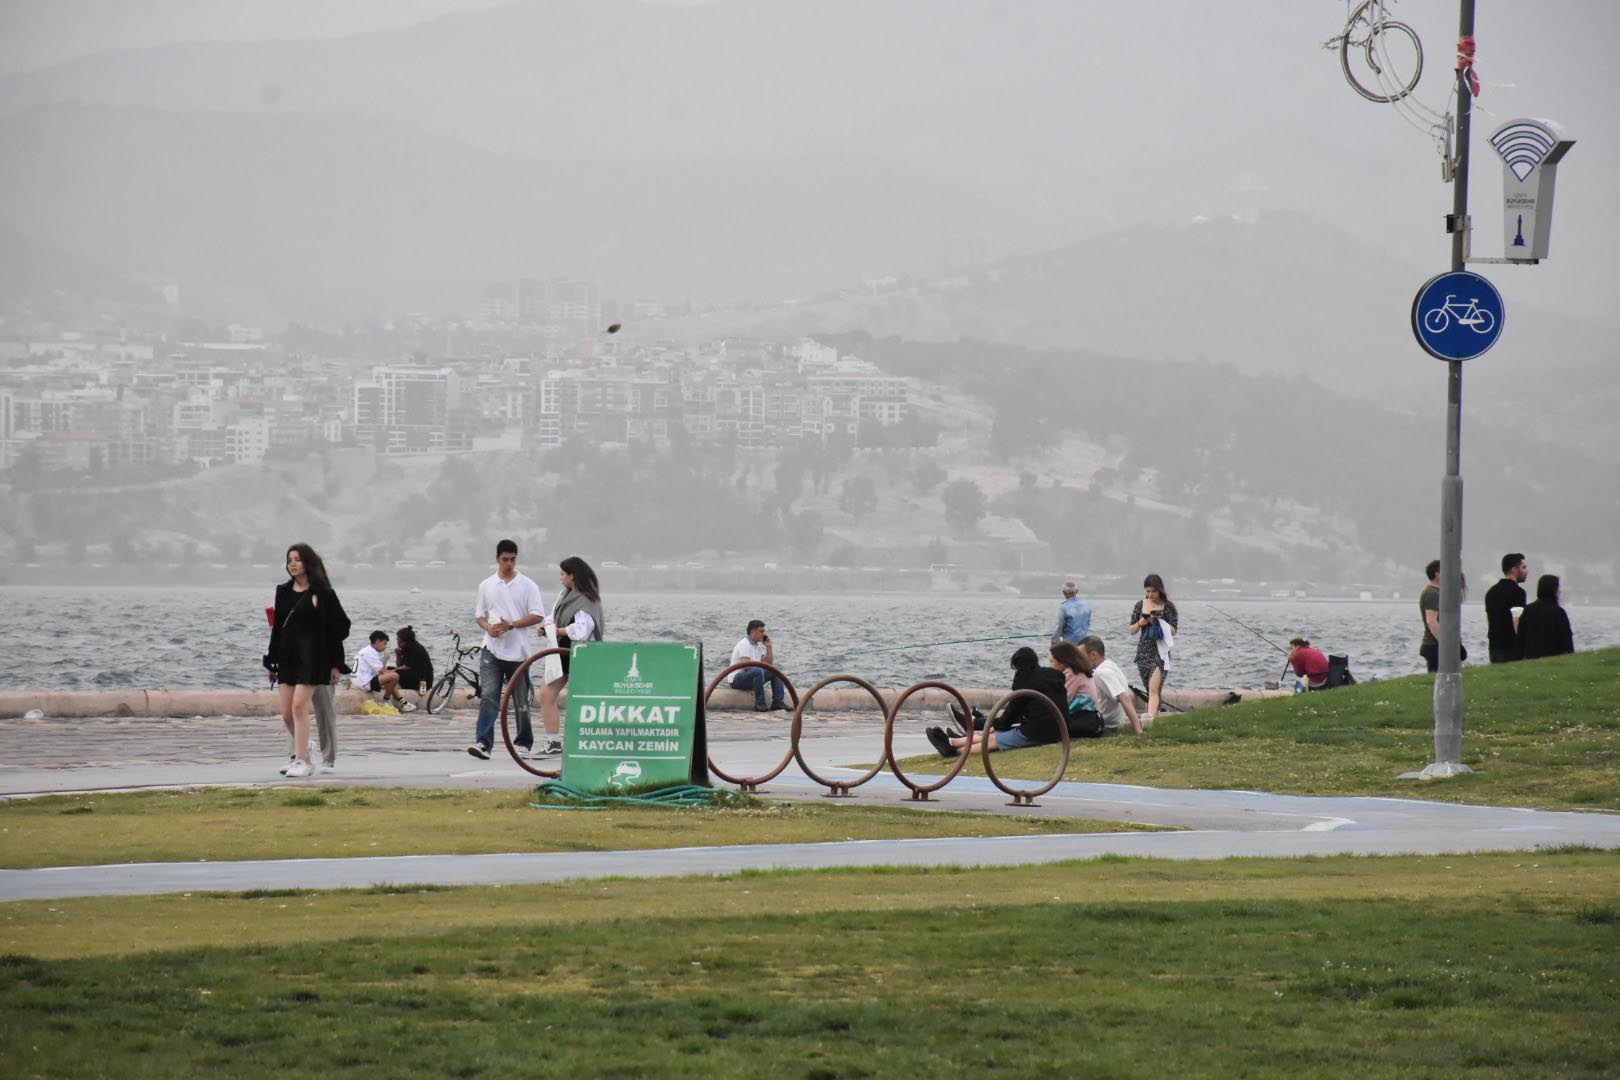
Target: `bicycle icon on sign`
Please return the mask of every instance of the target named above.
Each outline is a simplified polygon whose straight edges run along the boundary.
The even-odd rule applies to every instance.
[[[1444,333],[1454,318],[1460,325],[1469,327],[1477,334],[1489,334],[1495,326],[1495,319],[1490,311],[1480,309],[1478,298],[1472,298],[1466,305],[1459,302],[1454,302],[1454,294],[1447,294],[1443,304],[1426,312],[1423,318],[1424,329],[1433,334]]]

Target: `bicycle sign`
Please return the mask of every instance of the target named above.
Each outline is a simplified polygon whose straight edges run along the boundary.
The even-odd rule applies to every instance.
[[[1434,276],[1419,289],[1411,308],[1411,321],[1414,334],[1421,347],[1432,356],[1449,362],[1471,359],[1482,354],[1494,345],[1501,332],[1504,313],[1502,298],[1494,286],[1480,275],[1464,270]]]

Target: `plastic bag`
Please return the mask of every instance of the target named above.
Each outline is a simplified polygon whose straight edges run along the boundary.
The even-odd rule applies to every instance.
[[[368,698],[362,702],[360,709],[362,715],[401,715],[400,710],[391,705]]]
[[[545,657],[542,661],[542,678],[543,684],[548,685],[561,679],[564,675],[560,654],[552,654]],[[555,625],[548,622],[545,626],[545,636],[547,643],[547,648],[557,648],[559,644]]]

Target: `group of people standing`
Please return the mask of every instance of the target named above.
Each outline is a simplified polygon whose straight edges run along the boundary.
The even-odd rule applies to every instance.
[[[1530,573],[1525,553],[1511,552],[1501,558],[1502,577],[1487,591],[1484,599],[1489,657],[1492,664],[1574,653],[1575,649],[1571,624],[1561,604],[1561,578],[1547,573],[1538,578],[1535,601],[1529,601],[1523,586]],[[1423,621],[1423,633],[1419,650],[1430,673],[1438,671],[1439,652],[1440,560],[1431,560],[1424,570],[1428,581],[1419,598],[1420,615]],[[1467,660],[1466,646],[1460,647],[1459,660]]]
[[[531,716],[532,682],[525,671],[512,695],[517,729],[514,743],[524,757],[558,755],[562,749],[558,698],[568,679],[570,652],[576,642],[603,640],[604,618],[598,579],[593,569],[580,557],[571,556],[559,562],[559,595],[549,615],[539,585],[517,569],[518,545],[510,539],[501,539],[496,546],[496,571],[479,584],[474,615],[484,633],[480,656],[480,706],[473,739],[466,751],[476,758],[489,759],[493,746],[495,724],[506,687],[536,648],[566,650],[547,658],[542,672],[541,695],[542,723],[546,741],[536,755]]]
[[[343,674],[355,674],[355,685],[399,703],[403,712],[415,708],[399,691],[431,685],[433,663],[409,626],[400,629],[392,667],[387,664],[388,634],[374,630],[352,669],[345,661],[344,644],[352,626],[319,556],[308,544],[296,543],[286,553],[287,580],[276,588],[273,608],[267,609],[272,636],[262,663],[279,690],[282,719],[290,738],[289,760],[279,771],[291,778],[311,776],[318,760],[330,769],[336,762],[335,684]],[[503,538],[496,546],[496,572],[479,584],[474,615],[484,634],[480,654],[480,706],[469,754],[487,760],[493,747],[494,727],[505,688],[539,640],[532,631],[540,626],[546,648],[561,648],[543,674],[541,697],[545,755],[561,753],[561,720],[557,700],[568,679],[569,652],[576,641],[602,640],[604,621],[599,585],[594,570],[582,559],[570,556],[559,564],[560,593],[549,615],[538,584],[517,570],[517,543]],[[518,727],[516,743],[525,756],[533,755],[534,740],[530,715],[532,685],[526,672],[513,696]]]

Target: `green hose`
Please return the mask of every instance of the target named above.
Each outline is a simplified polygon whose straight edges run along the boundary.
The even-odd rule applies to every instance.
[[[689,807],[734,804],[737,800],[737,793],[695,785],[679,785],[655,789],[631,795],[607,795],[581,791],[557,779],[538,786],[535,792],[560,802],[529,802],[531,807],[545,809],[572,810],[602,810],[617,806]]]

